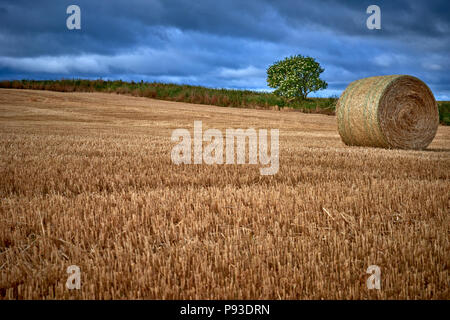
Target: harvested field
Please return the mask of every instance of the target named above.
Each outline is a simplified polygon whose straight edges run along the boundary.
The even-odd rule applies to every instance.
[[[301,113],[215,107],[102,93],[77,93],[0,89],[0,299],[126,299],[130,298],[173,299],[449,299],[450,225],[450,127],[439,126],[436,137],[425,151],[411,151],[345,146],[341,141],[334,116]],[[174,165],[171,161],[171,132],[178,127],[192,129],[194,120],[202,120],[204,128],[274,128],[280,130],[280,169],[275,176],[260,176],[259,165]],[[81,290],[66,290],[67,268],[70,264],[81,267]],[[367,290],[368,265],[379,265],[381,272],[381,290]]]

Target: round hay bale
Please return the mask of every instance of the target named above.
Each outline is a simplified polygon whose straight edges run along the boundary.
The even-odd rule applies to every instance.
[[[406,75],[390,75],[388,76],[378,76],[361,79],[350,83],[339,99],[336,108],[338,127],[339,134],[346,145],[407,149],[425,149],[435,137],[439,122],[439,117],[437,104],[432,92],[425,83],[415,77]]]

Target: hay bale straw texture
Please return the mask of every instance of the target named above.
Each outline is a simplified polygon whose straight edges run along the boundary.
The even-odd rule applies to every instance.
[[[439,122],[439,117],[437,104],[433,94],[426,84],[416,77],[405,75],[390,75],[388,76],[378,76],[361,79],[351,83],[342,94],[337,104],[336,110],[339,134],[346,145],[407,149],[424,149],[431,143],[436,134]]]

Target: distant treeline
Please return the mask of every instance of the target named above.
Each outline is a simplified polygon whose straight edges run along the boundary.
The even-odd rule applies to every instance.
[[[151,82],[127,82],[119,80],[114,81],[98,80],[66,79],[61,80],[24,80],[0,81],[0,88],[28,89],[39,90],[47,90],[63,92],[102,92],[122,94],[165,100],[202,104],[214,105],[226,107],[247,108],[265,108],[269,109],[280,108],[284,108],[295,109],[300,111],[313,113],[334,114],[337,97],[323,98],[311,98],[301,101],[288,101],[283,98],[271,93],[245,90],[221,89],[215,89],[198,86],[170,84]]]
[[[165,100],[202,104],[214,105],[226,107],[247,108],[282,109],[290,109],[310,113],[317,113],[335,115],[335,108],[338,97],[320,98],[309,98],[305,100],[287,100],[272,93],[245,90],[215,89],[198,86],[171,84],[152,82],[127,82],[120,80],[111,81],[101,80],[64,79],[62,80],[24,80],[0,81],[0,88],[47,90],[63,92],[102,92],[122,94]],[[441,124],[450,125],[450,102],[446,101],[438,101]]]

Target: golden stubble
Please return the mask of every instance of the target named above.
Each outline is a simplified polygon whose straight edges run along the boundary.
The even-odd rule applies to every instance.
[[[99,93],[68,93],[0,89],[0,298],[9,299],[311,299],[449,299],[450,127],[440,126],[432,144],[425,151],[409,151],[345,146],[338,136],[335,117],[299,113],[214,107]],[[170,158],[172,129],[181,128],[192,130],[194,120],[202,120],[204,128],[265,128],[280,129],[280,170],[275,176],[260,176],[259,165],[173,165]],[[81,290],[66,290],[67,268],[70,264],[81,267]],[[368,290],[366,285],[368,265],[378,265],[381,270],[381,290]]]

